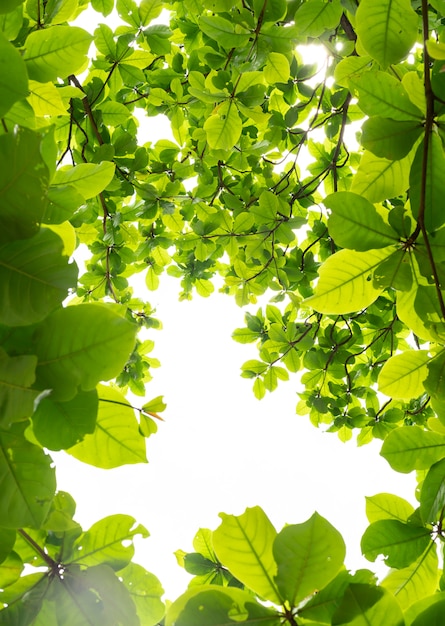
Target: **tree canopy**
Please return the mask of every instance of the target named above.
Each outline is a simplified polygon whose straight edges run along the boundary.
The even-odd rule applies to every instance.
[[[445,493],[445,210],[445,1],[415,0],[1,0],[0,17],[0,624],[7,626],[221,626],[229,624],[311,626],[416,626],[442,624],[445,611],[443,560]],[[383,556],[390,570],[381,582],[371,570],[348,571],[344,563],[345,543],[340,533],[318,513],[276,531],[262,508],[250,507],[240,517],[222,513],[219,528],[198,530],[193,553],[177,553],[178,560],[193,577],[188,590],[165,609],[161,582],[134,561],[133,539],[149,532],[128,514],[108,516],[84,531],[74,519],[76,503],[69,493],[58,491],[51,451],[64,450],[82,462],[106,469],[146,461],[145,439],[155,434],[163,397],[147,399],[155,342],[138,331],[161,327],[151,306],[134,293],[132,279],[140,273],[149,290],[156,290],[165,272],[179,279],[182,299],[212,295],[216,279],[239,306],[269,300],[232,333],[236,342],[256,344],[259,356],[242,364],[242,376],[250,380],[258,400],[289,378],[304,385],[295,411],[345,441],[355,437],[359,445],[381,439],[381,454],[396,472],[417,472],[417,509],[397,495],[382,493],[366,498],[368,525],[360,546],[369,562]],[[161,114],[169,120],[174,140],[151,141],[138,137],[138,118]],[[93,36],[73,22],[88,8],[94,9],[98,24]],[[325,50],[325,66],[309,63],[301,46],[314,43]],[[113,30],[106,21],[115,9],[122,23]],[[129,391],[142,399],[136,407],[127,399]]]

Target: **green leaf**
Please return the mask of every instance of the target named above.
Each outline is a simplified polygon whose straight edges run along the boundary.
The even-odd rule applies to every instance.
[[[57,170],[51,185],[52,188],[63,187],[69,185],[85,199],[91,198],[97,195],[107,187],[112,180],[114,175],[115,167],[114,163],[108,161],[104,161],[98,164],[88,163],[78,165],[64,169]]]
[[[51,450],[58,450],[70,448],[83,439],[86,434],[93,433],[95,429],[98,410],[97,390],[80,392],[71,399],[66,402],[55,401],[49,396],[40,401],[32,417],[34,435],[42,446]]]
[[[443,617],[445,613],[445,599],[439,597],[439,594],[436,594],[431,598],[434,602],[415,617],[414,621],[410,622],[410,626],[441,626],[443,622]]]
[[[232,624],[246,623],[250,626],[279,626],[282,622],[276,610],[259,604],[250,593],[239,589],[228,587],[217,587],[213,586],[206,587],[197,587],[191,589],[180,597],[168,610],[166,620],[166,626],[228,626]]]
[[[298,31],[300,35],[312,37],[318,37],[327,30],[336,28],[338,26],[343,10],[342,6],[338,0],[334,0],[333,2],[325,3],[320,0],[313,0],[303,4],[298,10],[295,16],[296,23],[298,27]]]
[[[106,17],[111,13],[114,7],[114,0],[91,0],[91,4],[94,10],[101,13]]]
[[[11,529],[2,528],[0,534],[0,563],[2,563],[11,552],[14,546],[16,538],[16,534],[15,530]]]
[[[18,50],[0,33],[0,118],[4,116],[14,103],[26,97],[28,93],[28,80],[26,66]]]
[[[0,243],[8,243],[13,240],[31,237],[37,232],[45,209],[45,196],[49,178],[49,172],[46,164],[41,154],[42,135],[25,128],[20,128],[0,136],[0,217],[2,225],[0,231]]]
[[[276,582],[280,591],[291,606],[297,605],[300,601],[322,588],[334,578],[342,566],[346,550],[344,542],[339,532],[325,519],[315,512],[305,523],[286,526],[277,536],[274,542],[273,552],[278,568]]]
[[[351,192],[337,192],[326,197],[324,201],[325,206],[332,211],[328,221],[329,234],[339,246],[359,251],[365,251],[384,247],[398,242],[398,236],[391,226],[384,221],[381,215],[367,199]]]
[[[165,609],[161,598],[164,592],[160,582],[155,576],[147,571],[140,565],[130,562],[124,569],[119,570],[119,576],[127,589],[136,607],[136,612],[142,626],[157,626],[164,616]]]
[[[218,558],[230,571],[233,575],[260,596],[271,601],[281,603],[281,597],[275,579],[277,568],[273,553],[273,543],[277,535],[275,529],[266,515],[259,506],[248,508],[240,517],[221,513],[222,523],[213,533],[213,547]]]
[[[362,537],[361,544],[362,553],[368,560],[373,561],[380,555],[385,556],[385,564],[390,567],[394,567],[400,569],[406,567],[416,560],[425,550],[431,540],[430,534],[430,530],[424,527],[404,523],[397,520],[386,519],[377,521],[371,524],[366,530]]]
[[[441,60],[445,60],[445,46],[443,43],[437,42],[432,39],[428,39],[430,40],[426,40],[426,46],[429,56],[435,59]]]
[[[339,606],[332,617],[332,626],[346,625],[353,626],[381,626],[383,623],[386,626],[404,626],[405,623],[403,614],[397,602],[392,595],[383,589],[367,584],[352,583],[348,587]]]
[[[0,502],[0,527],[10,528],[29,527],[39,528],[49,511],[56,487],[55,474],[51,458],[39,447],[28,442],[18,429],[13,431],[0,430],[0,483],[2,487],[2,496]]]
[[[67,450],[70,455],[86,463],[106,469],[121,466],[127,464],[146,462],[145,439],[139,432],[139,428],[133,409],[120,392],[113,388],[99,385],[98,389],[99,399],[99,409],[94,434],[84,436],[83,441]]]
[[[423,430],[418,426],[402,426],[389,433],[384,442],[381,450],[381,454],[389,463],[394,470],[405,473],[409,473],[414,469],[427,469],[435,463],[445,457],[445,436],[437,433]]]
[[[71,567],[66,568],[63,578],[53,577],[49,597],[54,604],[57,617],[57,624],[72,624],[76,626],[83,624],[100,624],[104,626],[111,626],[115,624],[125,624],[125,626],[139,626],[139,620],[136,614],[136,609],[128,591],[113,571],[106,565],[100,565],[82,570]]]
[[[164,0],[142,0],[139,4],[138,10],[141,22],[141,25],[146,26],[154,19],[159,16],[161,12],[164,7]]]
[[[199,18],[199,26],[203,33],[215,41],[224,48],[230,49],[235,47],[242,48],[248,44],[250,36],[250,32],[246,29],[229,21],[222,17],[217,15],[208,16],[204,15]]]
[[[372,203],[395,197],[405,192],[409,185],[409,175],[412,159],[411,153],[402,159],[394,161],[377,157],[367,151],[362,156],[358,170],[353,180],[351,191],[368,199]]]
[[[389,65],[397,63],[407,56],[416,41],[418,26],[418,18],[411,6],[410,0],[369,0],[362,0],[356,14],[356,31],[361,44],[369,55],[377,61],[385,70]]]
[[[433,133],[429,136],[425,194],[424,201],[425,205],[424,212],[424,222],[427,230],[431,232],[437,229],[445,223],[445,217],[444,213],[441,209],[441,203],[445,193],[445,182],[442,175],[445,167],[445,156],[441,141],[438,135]],[[422,198],[422,192],[423,184],[422,179],[424,152],[424,141],[422,141],[417,149],[410,173],[410,202],[413,215],[417,219],[423,199]]]
[[[51,389],[53,399],[66,401],[74,397],[78,388],[87,391],[95,388],[98,382],[110,379],[118,375],[124,366],[134,346],[137,327],[114,310],[112,305],[92,304],[82,304],[61,309],[47,317],[38,327],[36,333],[35,350],[39,360],[37,368],[37,382],[41,389]]]
[[[394,254],[379,265],[374,272],[374,285],[378,288],[392,288],[401,291],[408,291],[412,288],[413,282],[412,262],[409,254],[404,249],[397,249]]]
[[[203,127],[206,132],[207,140],[211,148],[217,150],[232,150],[238,141],[240,137],[242,129],[242,123],[239,115],[236,109],[233,105],[227,104],[222,106],[206,119]]]
[[[5,559],[0,562],[0,588],[4,588],[14,583],[19,579],[24,567],[22,560],[16,552],[11,551]],[[2,529],[1,534],[11,532],[10,530]],[[0,603],[1,601],[1,593],[0,595]]]
[[[266,65],[264,69],[264,77],[269,84],[280,82],[286,83],[290,75],[290,67],[289,62],[285,55],[275,52],[269,53]],[[233,229],[237,232],[237,227]]]
[[[24,0],[3,0],[3,1],[0,7],[0,14],[2,14],[7,13],[12,11],[17,7],[23,4]]]
[[[102,519],[94,524],[90,529],[78,538],[74,546],[74,551],[70,563],[78,562],[87,567],[105,564],[117,571],[127,566],[134,556],[134,549],[133,540],[135,536],[140,535],[145,538],[149,536],[148,531],[141,525],[135,526],[136,522],[134,518],[128,515],[116,514]]]
[[[417,122],[403,121],[397,121],[380,117],[372,117],[364,122],[362,129],[362,133],[361,142],[364,148],[371,151],[376,156],[391,160],[397,160],[405,157],[410,151],[421,135],[423,130],[421,124]]]
[[[406,522],[413,513],[414,509],[412,505],[402,498],[396,495],[384,493],[381,493],[370,497],[366,496],[366,514],[369,522],[372,523],[380,520],[389,519],[395,519],[402,522]]]
[[[404,610],[418,600],[435,592],[437,587],[438,577],[438,561],[436,552],[434,548],[434,544],[431,542],[428,548],[422,556],[416,561],[406,568],[391,570],[382,582],[382,586],[394,595],[400,606]]]
[[[424,392],[424,382],[428,374],[427,365],[430,358],[427,350],[423,350],[413,351],[406,351],[401,354],[394,355],[387,360],[380,372],[378,380],[379,387],[379,391],[390,397],[406,400],[417,397]]]
[[[334,70],[334,77],[337,84],[341,86],[349,88],[351,78],[356,78],[370,68],[371,58],[366,56],[352,56],[343,59],[337,64]]]
[[[87,31],[74,26],[61,25],[56,28],[37,30],[29,34],[24,44],[25,50],[24,58],[29,76],[31,79],[43,82],[55,81],[58,77],[64,78],[81,70],[87,59],[87,53],[93,37]]]
[[[75,263],[68,263],[68,258],[63,255],[63,242],[56,234],[47,229],[43,229],[34,236],[24,241],[16,241],[0,246],[0,323],[10,326],[16,326],[27,325],[39,322],[61,304],[68,294],[68,289],[76,286],[78,269]]]
[[[431,466],[422,484],[420,495],[420,514],[425,524],[432,524],[443,518],[443,513],[445,505],[445,460],[444,458]]]
[[[394,77],[387,73],[379,71],[371,71],[365,73],[358,77],[351,79],[350,84],[358,91],[359,101],[359,106],[365,114],[371,117],[376,116],[383,118],[389,118],[394,121],[410,121],[412,124],[415,119],[420,124],[423,120],[423,114],[421,110],[412,103],[408,93],[401,82]]]
[[[392,254],[392,248],[384,248],[380,250],[370,250],[366,252],[359,252],[347,250],[341,250],[327,259],[319,270],[319,278],[314,295],[306,299],[306,303],[320,313],[335,314],[344,314],[365,308],[374,302],[383,290],[374,288],[372,277],[372,273],[379,263]]]
[[[26,355],[11,357],[0,346],[0,404],[1,410],[0,421],[5,428],[12,422],[22,420],[32,415],[34,408],[34,404],[39,392],[35,390],[30,389],[35,379],[35,371],[37,360],[35,356],[31,355]]]

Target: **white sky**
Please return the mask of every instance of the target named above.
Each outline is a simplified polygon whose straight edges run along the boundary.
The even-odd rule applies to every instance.
[[[379,454],[380,444],[357,448],[354,442],[342,444],[334,434],[323,433],[312,426],[308,418],[295,415],[297,382],[294,378],[258,402],[251,391],[252,381],[239,377],[239,367],[244,361],[255,356],[255,347],[238,344],[231,339],[232,330],[243,325],[244,312],[229,297],[216,293],[208,299],[196,298],[190,302],[178,302],[179,283],[166,276],[159,290],[148,295],[164,325],[163,330],[150,334],[156,344],[154,356],[161,358],[162,367],[154,371],[154,380],[147,387],[147,400],[163,394],[168,405],[158,432],[147,441],[149,463],[108,470],[101,470],[84,465],[62,453],[56,455],[58,488],[69,491],[78,503],[76,519],[86,528],[100,518],[113,513],[131,514],[150,531],[151,537],[138,543],[135,560],[159,577],[169,598],[174,599],[184,590],[190,578],[176,563],[173,552],[179,548],[192,552],[192,540],[199,527],[216,528],[219,524],[218,512],[241,514],[247,506],[261,505],[279,530],[286,523],[302,523],[316,510],[341,531],[347,543],[347,566],[352,569],[373,566],[360,556],[359,540],[367,525],[364,496],[384,492],[395,493],[413,501],[414,475],[396,474]]]
[[[241,514],[247,506],[261,505],[279,530],[285,523],[302,523],[316,510],[341,531],[347,543],[346,565],[351,569],[374,566],[361,557],[359,541],[367,525],[364,496],[384,492],[394,493],[413,501],[415,481],[413,475],[396,474],[379,455],[380,442],[358,449],[353,441],[343,445],[334,434],[323,433],[312,426],[308,418],[295,415],[297,381],[294,377],[260,402],[255,399],[251,390],[252,381],[240,378],[240,366],[246,360],[257,356],[254,346],[237,344],[230,338],[233,330],[244,325],[244,311],[237,307],[233,299],[215,292],[207,301],[197,296],[190,302],[178,302],[179,282],[165,275],[158,291],[146,295],[164,326],[163,331],[153,331],[150,336],[156,342],[153,355],[162,361],[161,369],[153,370],[154,380],[148,386],[146,399],[138,399],[138,405],[163,394],[168,405],[158,432],[147,441],[149,463],[110,470],[101,470],[81,463],[63,453],[52,453],[57,465],[58,488],[70,492],[78,503],[76,519],[86,528],[99,519],[114,512],[130,514],[147,527],[152,537],[138,542],[135,560],[160,578],[169,599],[175,599],[187,586],[190,576],[177,565],[173,552],[178,549],[192,551],[192,540],[199,527],[216,528],[219,524],[218,512]],[[165,129],[149,117],[150,141],[155,141],[154,132],[158,129],[160,137],[167,138]]]

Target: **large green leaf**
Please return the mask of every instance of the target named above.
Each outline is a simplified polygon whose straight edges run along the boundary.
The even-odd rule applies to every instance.
[[[422,141],[417,150],[412,166],[410,174],[410,202],[412,211],[415,218],[418,217],[421,205],[424,203],[424,222],[428,231],[433,231],[437,229],[445,223],[445,216],[442,207],[442,203],[445,193],[445,181],[443,176],[443,172],[445,168],[445,154],[443,149],[441,140],[437,134],[432,133],[429,138],[424,199],[422,198],[423,182],[424,141]]]
[[[434,544],[431,542],[424,554],[416,561],[406,568],[391,570],[381,583],[383,587],[395,595],[396,599],[401,607],[404,610],[418,600],[435,592],[437,588],[437,584],[439,575],[438,570],[438,559]]]
[[[332,211],[328,221],[329,234],[339,246],[359,251],[364,251],[382,248],[397,242],[398,236],[391,226],[384,221],[382,216],[368,200],[354,193],[340,191],[325,197],[324,205]]]
[[[79,387],[83,390],[92,390],[100,381],[110,379],[119,374],[126,362],[134,346],[136,326],[117,313],[112,305],[92,304],[82,304],[61,309],[52,314],[41,323],[36,332],[35,349],[39,362],[37,368],[37,382],[41,389],[51,389],[53,399],[66,401],[74,397]]]
[[[368,306],[378,298],[382,290],[375,288],[372,279],[373,270],[385,259],[393,253],[393,247],[376,250],[370,250],[366,252],[360,252],[348,250],[341,250],[327,259],[319,270],[319,279],[314,295],[308,298],[305,302],[319,312],[330,314],[344,314],[362,309]]]
[[[420,510],[421,516],[425,524],[432,524],[443,518],[443,514],[445,506],[445,460],[444,458],[431,466],[422,484],[420,494]]]
[[[408,502],[399,496],[386,493],[381,493],[374,496],[366,496],[366,514],[369,522],[372,523],[380,520],[389,519],[395,519],[403,522],[407,521],[414,511],[413,506]]]
[[[262,509],[258,506],[249,508],[240,516],[229,515],[221,513],[222,523],[213,533],[213,546],[218,558],[233,575],[263,598],[276,602],[281,603],[281,594],[275,581],[277,566],[273,553],[273,543],[277,535],[275,529]]]
[[[28,526],[38,528],[47,516],[56,489],[55,473],[51,458],[39,447],[28,442],[23,436],[20,428],[13,430],[0,430],[0,485],[1,489],[0,508],[0,527],[11,528],[26,527]]]
[[[247,44],[251,35],[248,30],[240,26],[234,24],[230,21],[218,15],[205,15],[199,18],[199,25],[203,33],[212,39],[218,42],[218,44],[225,48],[231,49],[233,47],[241,47]]]
[[[278,626],[283,622],[275,609],[259,604],[251,594],[246,591],[229,587],[222,588],[212,585],[208,587],[198,587],[192,588],[184,594],[169,608],[166,618],[166,626],[228,626],[232,624],[246,623],[250,626]]]
[[[412,622],[410,622],[410,626],[442,626],[445,613],[445,599],[437,594],[431,598],[435,600],[428,607],[418,614]]]
[[[45,209],[45,196],[49,178],[49,172],[46,164],[41,155],[41,149],[42,135],[25,128],[20,128],[0,136],[0,217],[1,221],[0,238],[0,244],[9,242],[16,239],[29,238],[37,232]]]
[[[10,326],[28,325],[39,322],[61,304],[68,294],[68,289],[76,286],[78,270],[76,263],[69,263],[67,257],[63,255],[63,241],[54,233],[47,229],[43,229],[34,236],[24,241],[16,241],[0,246],[0,323]]]
[[[11,551],[5,559],[0,562],[0,590],[12,584],[18,580],[23,570],[24,566],[22,561],[17,552]],[[8,530],[2,529],[1,533],[8,533]],[[1,601],[1,594],[0,596],[0,603]],[[0,624],[1,622],[1,616],[0,618]]]
[[[141,626],[136,613],[136,609],[128,591],[110,567],[106,565],[100,565],[82,570],[76,567],[67,567],[62,578],[56,576],[52,580],[48,597],[54,604],[58,624],[64,624],[71,626],[80,626],[96,624],[103,626],[113,626],[117,624],[125,624],[125,626]]]
[[[5,114],[15,102],[25,97],[28,93],[28,78],[25,64],[19,52],[4,36],[0,31],[0,117],[3,117]]]
[[[325,3],[321,0],[314,0],[303,4],[299,9],[295,15],[296,23],[298,27],[299,34],[303,36],[318,37],[324,32],[329,29],[333,29],[338,26],[343,10],[339,0],[334,0],[333,2]]]
[[[106,469],[128,464],[147,462],[145,439],[140,433],[138,424],[133,409],[122,394],[116,389],[100,385],[98,389],[99,399],[99,409],[94,434],[84,436],[83,441],[68,450],[69,454],[86,463]]]
[[[14,546],[16,538],[16,530],[10,529],[2,528],[0,532],[0,563],[2,563],[5,559],[11,552]]]
[[[369,55],[379,62],[382,67],[386,68],[390,65],[398,62],[408,55],[416,40],[418,28],[418,18],[411,6],[411,0],[362,0],[356,14],[356,31],[360,39],[361,44]]]
[[[425,550],[431,540],[429,528],[423,527],[401,522],[397,520],[386,519],[377,521],[368,526],[361,540],[361,546],[362,552],[368,560],[373,561],[380,555],[384,556],[386,565],[400,569],[406,567],[418,558]]]
[[[93,163],[80,164],[75,166],[57,170],[57,171],[52,181],[51,188],[58,189],[58,188],[65,189],[68,184],[71,187],[85,199],[91,198],[97,195],[106,188],[112,180],[114,175],[115,167],[114,163],[106,161],[97,164]]]
[[[29,34],[24,44],[25,50],[24,58],[30,79],[42,82],[55,81],[58,77],[65,78],[81,69],[87,60],[87,53],[93,37],[86,31],[81,28],[73,26],[61,25],[56,28],[37,30]]]
[[[130,562],[134,555],[133,539],[137,534],[147,538],[150,533],[141,525],[136,525],[136,520],[129,515],[115,514],[107,517],[97,522],[86,532],[81,535],[77,540],[74,547],[73,557],[70,559],[70,563],[79,563],[83,566],[92,566],[106,564],[117,571],[127,566]]]
[[[278,568],[276,582],[285,599],[293,606],[317,590],[322,588],[333,579],[343,565],[346,548],[341,534],[325,519],[316,512],[305,523],[286,526],[277,536],[274,542],[273,552]]]
[[[24,0],[3,0],[3,1],[0,6],[0,14],[7,13],[12,11],[17,7],[23,4]]]
[[[365,121],[362,127],[362,133],[361,142],[364,148],[371,151],[376,156],[391,160],[397,160],[405,157],[410,151],[423,132],[422,126],[419,122],[401,121],[397,121],[380,117],[374,117]]]
[[[429,354],[427,350],[421,350],[413,351],[406,351],[400,354],[394,355],[387,360],[380,372],[378,380],[379,391],[390,397],[406,400],[420,396],[424,391],[424,382],[428,374],[427,365],[430,359]]]
[[[165,608],[161,598],[165,593],[158,579],[152,574],[139,565],[132,562],[119,571],[119,577],[127,589],[136,607],[136,611],[141,624],[141,626],[157,626],[161,621],[164,615]]]
[[[445,436],[441,434],[424,430],[418,426],[402,426],[389,433],[384,442],[381,450],[381,454],[389,463],[394,470],[405,473],[410,472],[415,469],[427,469],[435,463],[445,457]]]
[[[380,626],[384,624],[386,626],[404,626],[405,623],[403,614],[397,602],[391,594],[382,589],[368,584],[352,583],[348,587],[339,606],[332,617],[332,626],[346,625],[351,626]]]
[[[31,355],[26,355],[11,357],[0,347],[0,422],[5,428],[12,422],[21,420],[32,415],[34,408],[34,404],[39,392],[35,390],[30,389],[35,379],[35,371],[37,360],[35,356]]]
[[[298,615],[305,619],[313,620],[307,623],[326,624],[331,624],[334,615],[338,607],[342,605],[342,602],[349,585],[369,585],[374,588],[376,581],[375,575],[369,570],[363,569],[357,570],[354,574],[343,568],[336,577],[325,587],[312,596],[310,600],[299,609]],[[359,608],[354,603],[350,608],[355,611]]]
[[[241,119],[235,107],[231,104],[224,103],[220,108],[215,111],[212,115],[208,117],[204,124],[204,127],[209,145],[212,149],[221,150],[232,150],[238,141],[240,137],[242,129],[242,124]]]
[[[351,191],[366,198],[372,203],[395,197],[405,192],[409,185],[409,175],[412,159],[411,153],[402,159],[394,161],[377,157],[368,151],[365,151],[361,159],[357,173],[353,180]]]
[[[58,450],[70,448],[82,440],[85,435],[93,433],[95,429],[98,410],[97,390],[90,391],[81,391],[71,399],[65,402],[53,400],[51,396],[43,398],[39,403],[32,417],[34,435],[43,446],[51,450]]]
[[[351,78],[349,82],[358,92],[359,100],[358,104],[365,114],[371,117],[389,118],[394,121],[408,121],[414,124],[416,120],[418,125],[423,119],[423,115],[420,109],[412,103],[407,92],[401,82],[391,75],[387,73],[379,71],[371,71],[363,74],[358,77]]]

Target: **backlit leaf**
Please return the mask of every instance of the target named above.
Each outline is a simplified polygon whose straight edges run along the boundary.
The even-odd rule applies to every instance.
[[[134,346],[136,327],[118,314],[111,307],[92,303],[73,306],[58,310],[49,316],[41,323],[36,332],[35,350],[39,360],[37,368],[37,381],[41,388],[52,390],[52,397],[58,400],[66,401],[74,397],[78,388],[87,391],[95,388],[98,382],[112,378],[122,370]]]
[[[416,560],[425,550],[431,540],[429,529],[422,527],[404,523],[397,520],[386,519],[377,521],[368,526],[361,540],[361,546],[362,552],[367,559],[373,561],[380,555],[385,556],[385,564],[390,567],[402,568],[406,567]]]
[[[21,430],[17,429],[8,431],[0,429],[0,483],[2,491],[2,496],[0,500],[0,527],[10,528],[29,527],[39,528],[46,517],[56,488],[55,473],[51,459],[41,448],[28,442],[23,436]]]
[[[363,309],[375,301],[382,291],[374,287],[372,279],[372,272],[380,262],[392,254],[392,249],[384,248],[380,250],[371,250],[367,252],[359,252],[348,250],[342,250],[329,257],[321,267],[319,273],[319,279],[314,295],[307,299],[306,303],[321,313],[334,314],[343,314]]]
[[[332,211],[328,222],[329,232],[339,246],[360,251],[382,248],[397,242],[398,238],[396,233],[389,224],[385,223],[382,217],[368,200],[354,193],[348,192],[338,192],[325,197],[324,205]]]
[[[414,469],[427,469],[436,462],[445,457],[445,436],[440,434],[423,430],[418,426],[402,426],[390,433],[385,440],[381,450],[381,454],[389,463],[394,470],[405,473],[411,472]]]
[[[272,546],[276,536],[276,531],[268,518],[259,506],[247,509],[241,516],[235,516],[221,513],[222,523],[213,533],[213,546],[219,560],[241,581],[262,597],[280,603],[281,596],[275,581],[277,567],[272,550]]]
[[[84,437],[83,441],[67,450],[69,454],[86,463],[106,469],[128,464],[147,462],[144,437],[140,434],[138,425],[133,409],[122,394],[116,389],[102,385],[98,386],[99,401],[99,409],[94,433]]]
[[[342,567],[346,551],[344,542],[339,532],[325,519],[315,512],[311,518],[302,524],[288,525],[278,534],[274,542],[273,553],[278,566],[276,581],[281,593],[292,606],[322,587],[331,581]]]
[[[24,241],[16,241],[0,246],[0,323],[11,326],[20,326],[39,322],[55,309],[67,297],[69,288],[75,287],[78,272],[76,263],[68,263],[68,257],[63,255],[63,242],[57,235],[47,229],[43,229],[34,236]]]
[[[45,83],[54,80],[59,77],[64,78],[78,71],[84,65],[92,37],[87,31],[75,26],[60,25],[55,29],[49,29],[37,30],[29,34],[24,44],[25,48],[24,58],[30,79]]]
[[[362,0],[357,11],[356,18],[357,24],[356,28],[360,41],[367,53],[375,59],[385,69],[390,65],[398,62],[408,55],[416,40],[418,24],[418,17],[412,8],[409,0],[380,0],[376,2],[372,0]]]
[[[116,514],[102,519],[91,526],[89,530],[84,533],[78,538],[74,547],[73,557],[69,559],[71,563],[79,562],[84,566],[92,566],[106,564],[116,571],[128,566],[134,554],[133,538],[138,535],[148,537],[148,531],[141,525],[136,525],[136,520],[129,515]]]
[[[19,52],[4,36],[0,31],[0,117],[3,117],[13,104],[27,95],[28,91],[28,84],[26,66]]]
[[[427,364],[430,359],[427,350],[420,350],[418,351],[407,351],[401,354],[394,355],[386,361],[379,375],[379,391],[391,397],[408,400],[413,397],[419,396],[424,390],[423,383],[427,376]]]

